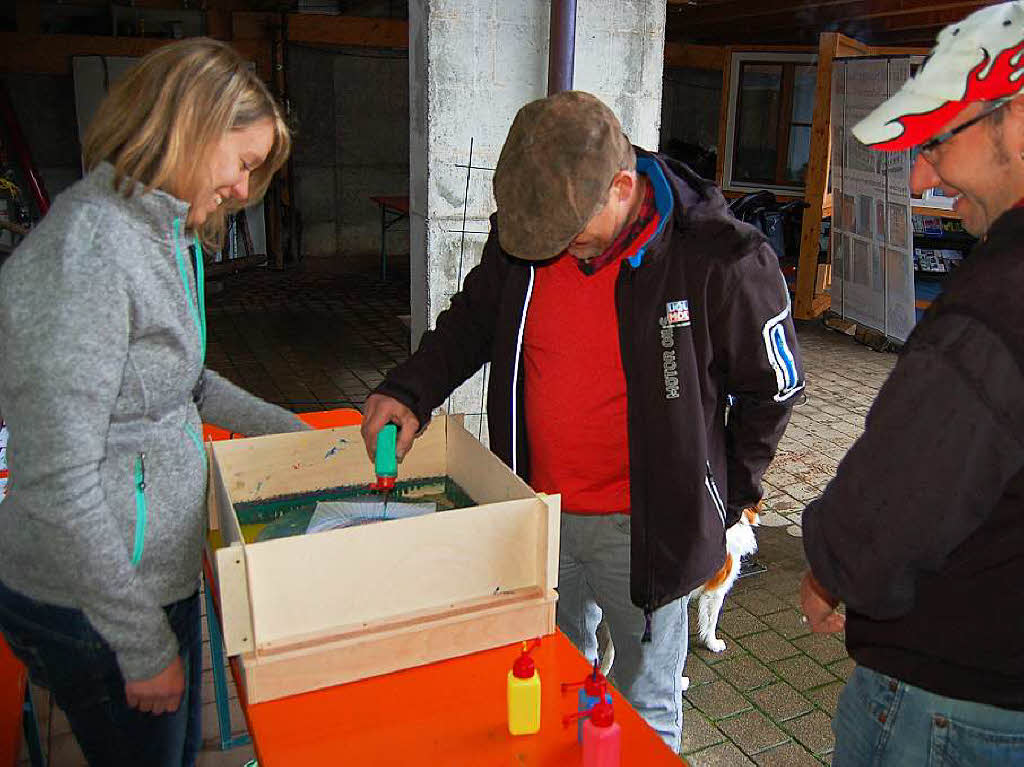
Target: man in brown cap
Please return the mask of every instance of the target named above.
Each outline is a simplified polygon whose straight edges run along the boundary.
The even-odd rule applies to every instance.
[[[760,480],[788,420],[790,404],[803,385],[787,294],[775,255],[760,232],[730,217],[720,191],[678,162],[631,147],[613,113],[592,94],[567,91],[527,104],[516,114],[493,177],[497,210],[482,258],[419,347],[367,400],[363,433],[371,457],[380,428],[389,421],[400,425],[399,454],[405,453],[435,407],[489,360],[488,417],[490,448],[537,491],[562,494],[558,625],[589,660],[597,657],[596,626],[604,618],[615,646],[614,683],[671,747],[679,749],[682,723],[681,680],[687,646],[686,595],[719,569],[725,558],[725,529],[761,497]]]

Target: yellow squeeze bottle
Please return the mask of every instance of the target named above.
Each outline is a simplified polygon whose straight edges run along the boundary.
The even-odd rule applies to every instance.
[[[511,735],[527,735],[537,733],[540,727],[541,685],[539,676],[530,653],[540,642],[536,639],[536,643],[529,647],[523,642],[522,651],[508,674],[507,685],[508,727]]]

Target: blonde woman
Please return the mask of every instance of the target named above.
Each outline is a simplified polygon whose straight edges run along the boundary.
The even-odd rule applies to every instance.
[[[305,428],[293,414],[250,395],[204,367],[206,331],[202,273],[203,246],[219,243],[226,213],[260,197],[289,152],[290,137],[279,110],[263,84],[229,46],[206,38],[173,43],[148,55],[109,92],[83,142],[87,176],[58,197],[49,213],[0,270],[0,407],[9,426],[10,495],[0,505],[0,629],[35,681],[52,690],[91,765],[191,765],[200,745],[201,642],[198,595],[207,470],[201,435],[202,420],[252,435]]]

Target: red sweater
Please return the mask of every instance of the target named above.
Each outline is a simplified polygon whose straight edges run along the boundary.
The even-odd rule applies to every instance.
[[[579,513],[629,513],[630,495],[626,387],[621,358],[614,292],[621,261],[633,255],[653,234],[659,224],[650,183],[639,216],[602,255],[595,259],[596,271],[586,274],[579,260],[567,252],[553,261],[538,265],[524,333],[525,407],[530,456],[530,484],[537,492],[562,493],[562,510]]]

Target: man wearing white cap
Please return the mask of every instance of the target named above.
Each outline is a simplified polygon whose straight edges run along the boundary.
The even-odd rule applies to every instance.
[[[841,463],[834,481],[803,513],[803,540],[810,567],[801,586],[802,607],[811,628],[822,633],[846,629],[847,649],[858,665],[840,697],[832,726],[837,739],[832,765],[1024,764],[1024,514],[1024,96],[1024,2],[1010,2],[988,7],[943,30],[929,59],[914,78],[852,130],[860,141],[882,152],[921,147],[910,177],[913,192],[939,187],[952,198],[966,228],[982,239],[915,330],[868,416],[865,432]],[[841,600],[846,606],[846,618],[834,610]]]

